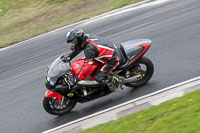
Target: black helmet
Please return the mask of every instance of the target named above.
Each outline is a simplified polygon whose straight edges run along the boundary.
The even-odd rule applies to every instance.
[[[84,33],[82,29],[74,29],[76,30],[72,30],[67,33],[66,38],[66,42],[69,43],[76,43],[73,45],[71,45],[71,50],[80,49],[81,49],[81,44],[83,43],[84,39]]]

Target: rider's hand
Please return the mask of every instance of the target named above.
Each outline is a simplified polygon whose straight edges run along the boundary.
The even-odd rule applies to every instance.
[[[68,57],[62,56],[61,59],[64,63],[66,63],[70,61],[70,57]]]

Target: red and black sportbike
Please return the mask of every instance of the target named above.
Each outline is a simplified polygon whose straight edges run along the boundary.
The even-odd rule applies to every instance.
[[[67,113],[73,109],[77,102],[84,103],[107,95],[112,93],[112,92],[108,85],[98,83],[94,79],[96,72],[101,68],[102,64],[96,61],[91,62],[89,61],[84,64],[85,60],[84,58],[79,59],[71,64],[70,62],[66,63],[65,64],[62,60],[60,55],[49,67],[47,73],[46,80],[45,80],[48,91],[46,91],[45,96],[43,102],[43,106],[45,110],[49,113],[53,115],[62,115]],[[152,76],[154,71],[154,67],[152,62],[148,58],[143,56],[151,45],[152,41],[147,39],[139,39],[135,40],[131,40],[121,43],[118,49],[121,59],[120,65],[115,69],[110,74],[117,76],[122,80],[122,84],[126,86],[135,88],[143,85],[149,81]],[[83,65],[87,65],[87,63],[93,63],[92,69],[85,75],[85,79],[78,82],[76,85],[72,84],[71,79],[75,77],[79,72]]]

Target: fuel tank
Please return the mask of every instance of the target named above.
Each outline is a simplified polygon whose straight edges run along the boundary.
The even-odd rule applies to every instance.
[[[75,77],[76,76],[78,75],[80,70],[82,71],[80,72],[84,75],[81,75],[85,78],[82,80],[94,80],[94,76],[97,71],[97,70],[103,65],[99,63],[94,61],[87,61],[86,63],[84,58],[80,58],[82,59],[79,59],[76,61],[72,63],[71,68],[72,71]],[[83,66],[84,64],[84,68]]]

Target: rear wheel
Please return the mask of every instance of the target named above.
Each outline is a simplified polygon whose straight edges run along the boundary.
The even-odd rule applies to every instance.
[[[43,106],[45,110],[49,113],[53,115],[62,115],[67,113],[73,109],[76,104],[76,102],[71,100],[66,97],[64,97],[62,98],[62,102],[60,103],[56,97],[44,97],[43,102]]]
[[[152,61],[146,57],[143,57],[139,59],[135,64],[128,72],[129,72],[129,78],[131,77],[140,75],[141,77],[140,79],[133,83],[129,83],[125,84],[126,86],[131,87],[139,87],[143,85],[149,81],[152,76],[154,71],[154,67]]]

